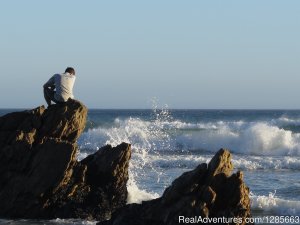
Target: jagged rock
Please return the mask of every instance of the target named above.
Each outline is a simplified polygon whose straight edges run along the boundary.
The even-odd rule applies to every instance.
[[[110,218],[113,211],[126,204],[128,191],[126,186],[128,178],[128,172],[129,160],[131,156],[131,149],[129,144],[123,143],[113,148],[109,145],[103,147],[93,154],[89,156],[80,162],[77,162],[73,167],[74,173],[63,184],[56,188],[55,194],[48,198],[45,204],[48,214],[47,218],[73,218],[96,219],[100,221],[105,220]]]
[[[98,223],[98,225],[170,225],[187,223],[179,218],[187,218],[190,222],[197,223],[199,218],[220,218],[233,219],[250,217],[250,209],[249,188],[244,184],[242,171],[232,174],[233,166],[231,162],[231,155],[228,150],[220,149],[207,166],[205,162],[192,171],[183,173],[180,177],[173,181],[172,185],[168,187],[160,198],[138,204],[131,204],[125,206],[114,213],[111,220]],[[218,222],[217,224],[245,224],[245,221],[225,221]],[[216,224],[215,222],[205,222],[209,224]]]
[[[130,144],[123,143],[116,147],[106,146],[78,163],[76,159],[78,148],[76,143],[77,139],[84,129],[86,121],[87,109],[82,103],[71,99],[66,103],[53,105],[46,109],[42,106],[32,110],[11,113],[0,117],[0,218],[79,218],[103,220],[110,218],[112,212],[126,204],[127,194],[128,166],[131,153]]]

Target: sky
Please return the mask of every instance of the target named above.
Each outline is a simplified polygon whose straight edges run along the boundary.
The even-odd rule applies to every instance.
[[[54,73],[62,73],[68,65],[76,69],[76,81],[74,89],[75,98],[81,101],[90,108],[113,109],[151,108],[152,99],[157,99],[159,104],[166,105],[170,108],[187,109],[300,109],[300,0],[251,0],[245,1],[233,0],[186,0],[168,0],[135,1],[61,0],[43,1],[37,0],[9,0],[0,2],[0,108],[30,108],[45,104],[41,87]]]

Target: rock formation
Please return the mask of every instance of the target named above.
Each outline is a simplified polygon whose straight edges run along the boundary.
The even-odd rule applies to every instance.
[[[202,223],[196,220],[201,219],[207,218],[224,219],[223,221],[205,222],[208,224],[246,224],[242,218],[250,217],[250,207],[249,190],[243,181],[243,175],[241,171],[232,175],[233,166],[231,162],[231,155],[228,150],[220,149],[207,166],[206,163],[201,164],[194,170],[183,174],[173,182],[171,186],[167,188],[161,197],[150,201],[142,202],[142,204],[130,204],[116,211],[113,215],[111,220],[98,223],[98,225],[169,225],[191,223]],[[229,221],[235,217],[236,221]]]
[[[123,143],[116,147],[106,146],[79,162],[75,159],[78,151],[76,142],[85,127],[87,112],[86,106],[75,100],[70,100],[63,104],[52,105],[47,110],[43,106],[32,110],[11,113],[0,117],[0,218],[80,218],[102,220],[109,219],[113,211],[126,204],[127,194],[128,166],[131,153],[130,144]]]
[[[249,191],[243,180],[243,174],[239,172],[232,174],[233,168],[229,151],[222,149],[216,154],[208,165],[204,163],[192,171],[183,174],[168,187],[160,198],[138,204],[126,205],[127,195],[128,168],[131,155],[131,149],[130,144],[123,143],[116,147],[104,146],[95,153],[80,161],[75,160],[78,148],[76,143],[77,139],[84,129],[87,113],[86,107],[76,100],[69,100],[68,102],[51,106],[47,109],[40,107],[27,111],[11,113],[0,117],[0,218],[42,218],[46,219],[57,218],[71,218],[94,219],[100,221],[100,225],[171,225],[194,221],[200,218],[245,218],[250,216],[250,208]],[[244,224],[244,221],[225,221],[218,224]]]

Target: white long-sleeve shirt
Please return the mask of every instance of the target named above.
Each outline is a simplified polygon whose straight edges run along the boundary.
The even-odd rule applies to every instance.
[[[56,90],[55,93],[54,98],[58,101],[62,102],[66,102],[69,98],[74,98],[73,93],[73,88],[75,81],[76,76],[69,73],[65,72],[67,73],[59,74],[55,74],[44,84],[44,88],[50,88],[54,86]]]

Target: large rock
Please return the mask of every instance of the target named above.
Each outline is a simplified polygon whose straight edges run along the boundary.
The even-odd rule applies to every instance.
[[[142,204],[130,204],[116,211],[113,215],[111,220],[98,223],[100,225],[168,225],[192,223],[225,224],[245,224],[244,218],[250,217],[250,207],[249,190],[243,180],[243,175],[241,171],[232,175],[233,166],[231,162],[231,155],[228,150],[222,149],[218,151],[209,164],[200,164],[197,168],[192,171],[184,173],[180,177],[173,181],[172,185],[166,189],[161,198],[155,199],[150,201],[142,202]],[[214,219],[219,219],[219,221],[210,221],[206,218]],[[236,221],[229,221],[235,217]],[[220,221],[223,217],[224,221]]]
[[[79,218],[103,220],[110,218],[112,212],[126,204],[127,194],[128,167],[131,151],[129,144],[124,143],[114,148],[106,146],[79,162],[75,159],[79,149],[76,143],[77,139],[84,129],[86,121],[87,111],[86,107],[75,99],[62,104],[53,105],[46,109],[42,106],[32,110],[7,114],[0,118],[0,217],[11,218]]]

